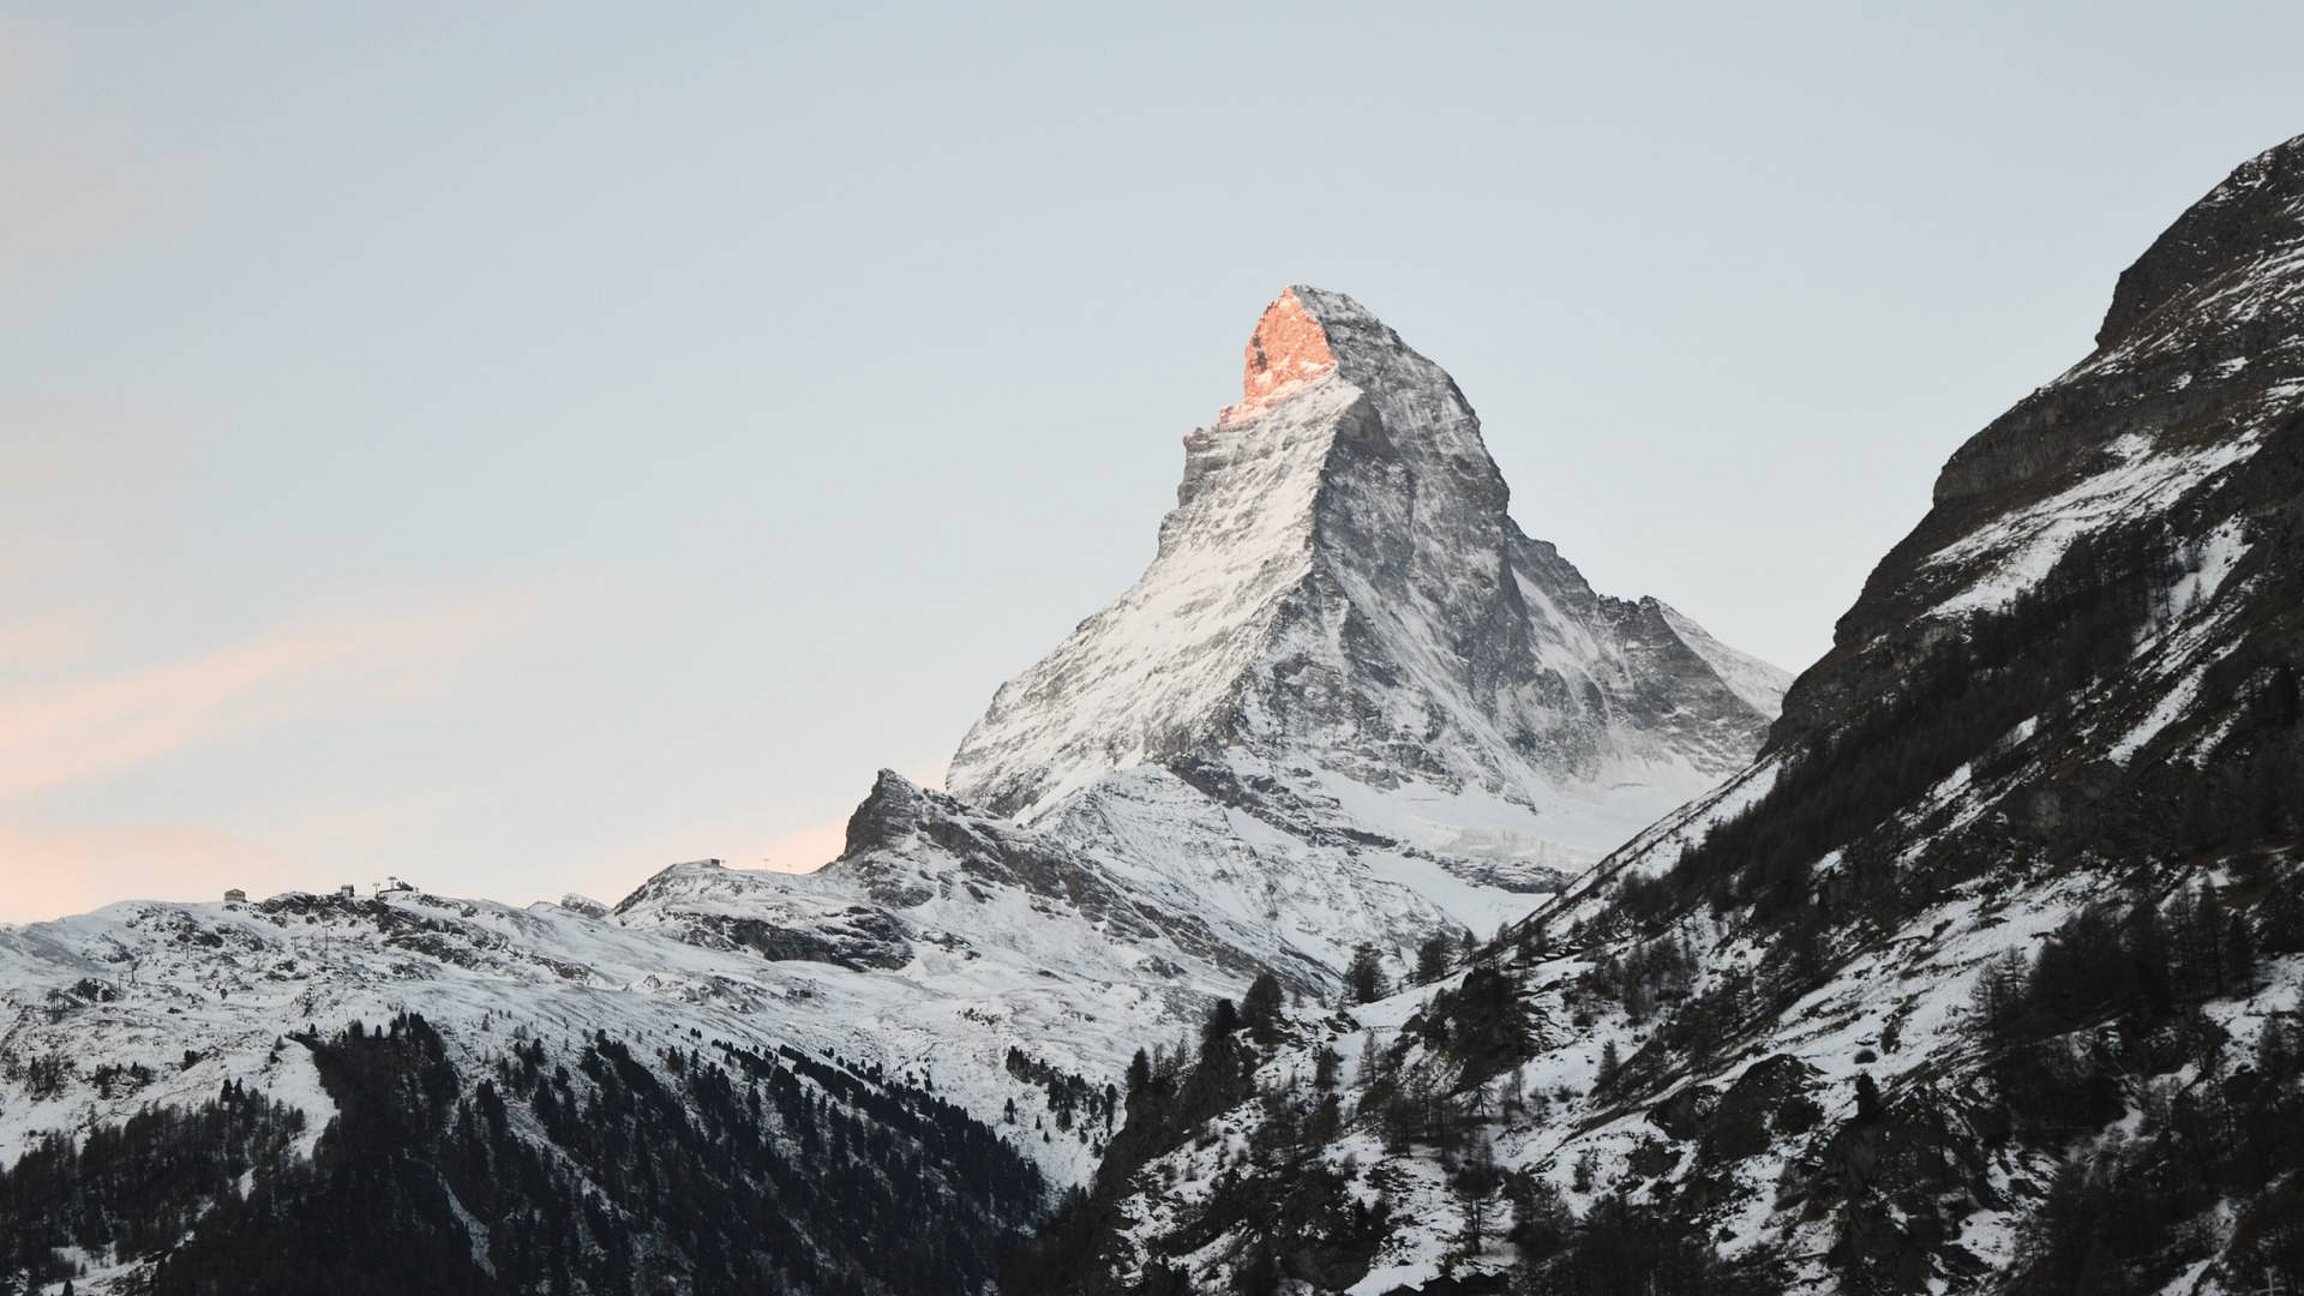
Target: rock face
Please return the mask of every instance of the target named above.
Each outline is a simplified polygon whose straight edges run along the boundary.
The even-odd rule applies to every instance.
[[[2066,559],[2169,563],[2203,573],[2182,595],[2204,605],[2261,532],[2261,517],[2285,507],[2291,485],[2281,453],[2304,381],[2298,338],[2304,299],[2304,150],[2291,142],[2249,161],[2186,213],[2121,277],[2092,354],[2008,411],[1954,453],[1935,483],[1933,510],[1881,563],[1836,631],[1834,650],[1800,677],[1771,746],[1814,740],[1868,698],[1901,689],[1914,659],[1951,626],[2008,608],[2040,587]]]
[[[1440,985],[1361,1007],[1261,1056],[1197,1069],[1130,1120],[1130,1148],[1041,1258],[1067,1291],[1219,1290],[1272,1269],[1334,1289],[1716,1292],[2248,1292],[2304,1282],[2304,1055],[2293,1019],[2304,982],[2304,331],[2304,138],[2250,161],[2193,207],[2122,277],[2092,354],[1969,440],[1943,468],[1928,516],[1879,563],[1824,658],[1798,677],[1761,757],[1715,792],[1662,819]],[[1311,1073],[1331,1054],[1360,1057],[1337,1098],[1303,1099],[1223,1078]],[[1348,1212],[1380,1189],[1388,1216]],[[1233,1148],[1269,1150],[1238,1174]],[[1107,1222],[1083,1243],[1075,1219]]]
[[[1513,858],[1559,869],[1583,864],[1739,766],[1759,744],[1785,682],[1780,672],[1719,644],[1661,602],[1601,597],[1551,545],[1525,537],[1508,515],[1509,493],[1453,380],[1350,298],[1299,285],[1267,308],[1247,349],[1242,401],[1187,438],[1185,474],[1152,565],[1134,587],[1002,690],[954,755],[947,784],[962,798],[1029,822],[1053,820],[1107,774],[1147,764],[1172,769],[1275,822],[1310,818],[1461,859]]]
[[[1250,416],[1290,394],[1296,387],[1334,372],[1338,364],[1324,325],[1311,313],[1292,289],[1276,299],[1261,317],[1245,350],[1242,403],[1224,410],[1219,423],[1230,423]]]

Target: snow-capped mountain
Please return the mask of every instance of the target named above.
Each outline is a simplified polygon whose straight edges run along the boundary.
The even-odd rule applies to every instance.
[[[1189,441],[1186,482],[1146,579],[1000,698],[954,760],[954,795],[883,773],[852,819],[842,857],[806,876],[676,864],[612,907],[578,897],[522,908],[408,890],[196,904],[131,903],[0,934],[0,1272],[91,1291],[303,1291],[357,1269],[389,1291],[979,1291],[1007,1237],[1039,1216],[1049,1186],[1086,1182],[1117,1129],[1118,1082],[1141,1047],[1180,1058],[1210,1005],[1265,977],[1268,994],[1330,994],[1360,947],[1397,964],[1421,941],[1491,932],[1612,841],[1753,753],[1784,682],[1658,603],[1608,600],[1505,516],[1505,489],[1452,382],[1346,298],[1295,288],[1268,311],[1251,345],[1247,400]]]
[[[1247,347],[1243,400],[1186,438],[1186,472],[1151,565],[1134,587],[1000,692],[953,758],[947,784],[960,797],[1034,824],[1060,820],[1114,773],[1148,766],[1171,771],[1230,807],[1313,834],[1352,831],[1419,849],[1471,880],[1582,866],[1743,763],[1774,716],[1787,678],[1773,668],[1723,646],[1661,602],[1601,597],[1551,545],[1527,538],[1508,516],[1508,489],[1483,444],[1478,420],[1451,378],[1349,297],[1298,285],[1267,308]]]
[[[73,919],[0,930],[0,1241],[7,1266],[90,1292],[826,1290],[959,1290],[990,1275],[999,1239],[1039,1211],[1047,1169],[1067,1178],[1108,1132],[1085,1080],[1062,1095],[1000,1054],[1060,1024],[1067,1046],[1111,1054],[1122,1046],[1075,1005],[1046,1006],[1038,970],[990,961],[921,992],[929,970],[850,970],[886,963],[869,918],[817,900],[817,930],[855,935],[855,945],[780,950],[695,884],[710,868],[674,868],[655,889],[689,888],[692,927],[655,910],[627,923],[582,900],[517,908],[405,891],[360,897],[290,894],[252,903],[124,903]],[[969,1016],[981,1002],[1001,1005],[1001,1020]],[[1068,1104],[1060,1130],[1044,1094]]]
[[[1764,754],[1720,789],[1660,821],[1478,956],[1407,992],[1296,1023],[1277,1044],[1220,1040],[1142,1085],[1095,1194],[1045,1231],[1028,1291],[1414,1291],[2250,1293],[2295,1289],[2304,1267],[2304,700],[2304,137],[2250,160],[2193,207],[2122,277],[2092,354],[1961,446],[1941,472],[1930,513],[1876,568],[1825,657],[1797,679]]]

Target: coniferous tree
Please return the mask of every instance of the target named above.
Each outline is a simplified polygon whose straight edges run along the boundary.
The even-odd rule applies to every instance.
[[[1876,1124],[1885,1117],[1885,1105],[1877,1083],[1869,1071],[1858,1071],[1855,1081],[1856,1107],[1854,1122],[1861,1125]]]
[[[1277,978],[1270,971],[1260,974],[1251,984],[1240,1005],[1241,1022],[1258,1043],[1268,1045],[1276,1041],[1284,999],[1283,990]]]
[[[1427,984],[1438,980],[1446,975],[1450,966],[1451,942],[1445,934],[1435,933],[1422,942],[1418,949],[1416,966],[1414,975],[1417,982]]]
[[[1228,997],[1219,997],[1213,1006],[1204,1022],[1203,1031],[1204,1045],[1214,1045],[1226,1040],[1240,1028],[1241,1020],[1240,1013],[1233,1000]]]
[[[1464,1226],[1459,1242],[1463,1255],[1475,1256],[1482,1250],[1490,1231],[1490,1202],[1502,1184],[1502,1175],[1494,1157],[1492,1145],[1484,1138],[1473,1144],[1471,1151],[1451,1178],[1450,1183],[1464,1210]]]
[[[1388,988],[1380,956],[1373,945],[1362,944],[1355,949],[1346,972],[1347,985],[1354,1001],[1360,1003],[1372,1003],[1387,996]]]

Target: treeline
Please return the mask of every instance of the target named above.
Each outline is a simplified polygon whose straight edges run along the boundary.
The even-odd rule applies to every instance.
[[[1080,1075],[1056,1067],[1011,1044],[1003,1063],[1010,1076],[1042,1088],[1057,1132],[1072,1132],[1076,1121],[1101,1126],[1103,1136],[1109,1137],[1114,1131],[1120,1097],[1117,1087],[1108,1082],[1099,1090]],[[1007,1106],[1006,1119],[1014,1124],[1019,1118],[1012,1099]]]
[[[884,1084],[837,1063],[789,1051],[772,1056],[697,1038],[645,1054],[605,1034],[558,1045],[523,1038],[481,1077],[461,1075],[437,1031],[420,1016],[402,1015],[379,1027],[300,1035],[338,1112],[305,1161],[289,1153],[301,1117],[233,1087],[199,1112],[154,1112],[39,1148],[0,1178],[0,1219],[19,1273],[54,1281],[53,1248],[69,1244],[152,1261],[151,1295],[335,1293],[723,1293],[783,1291],[869,1295],[981,1291],[1004,1244],[1043,1212],[1045,1186],[1034,1167],[981,1123],[929,1092]]]
[[[1976,1030],[1996,1052],[1988,1070],[2007,1117],[1997,1134],[2053,1149],[2076,1146],[2032,1221],[2023,1265],[2009,1288],[2020,1296],[2080,1291],[2118,1296],[2161,1291],[2189,1268],[2217,1258],[2218,1230],[2199,1227],[2211,1211],[2231,1213],[2233,1244],[2221,1259],[2222,1277],[2230,1290],[2276,1290],[2304,1284],[2304,1200],[2292,1173],[2304,1160],[2304,1037],[2282,1016],[2266,1019],[2255,1040],[2235,1049],[2226,1032],[2199,1011],[2205,1002],[2253,996],[2265,956],[2304,952],[2304,878],[2293,867],[2259,858],[2226,888],[2204,885],[2117,911],[2100,904],[2081,909],[2045,939],[2034,957],[2011,951],[1985,966],[1972,989]],[[2101,1139],[2098,1132],[2139,1112],[2133,1137]]]
[[[1473,956],[1478,945],[1469,929],[1458,928],[1452,933],[1436,931],[1428,935],[1418,944],[1412,969],[1406,984],[1427,985],[1441,979]],[[1373,944],[1363,943],[1355,948],[1345,970],[1345,995],[1350,1003],[1372,1003],[1389,995],[1395,989],[1384,970],[1384,954]]]
[[[1240,1001],[1218,999],[1204,1018],[1197,1046],[1139,1050],[1129,1066],[1123,1098],[1125,1116],[1089,1189],[1070,1192],[1041,1232],[1013,1253],[1002,1271],[1005,1296],[1132,1296],[1138,1292],[1201,1296],[1180,1264],[1181,1256],[1236,1228],[1248,1237],[1237,1263],[1235,1291],[1258,1296],[1278,1292],[1282,1274],[1275,1238],[1311,1238],[1305,1254],[1326,1257],[1310,1263],[1350,1270],[1354,1252],[1371,1257],[1384,1232],[1385,1218],[1347,1192],[1347,1180],[1310,1157],[1342,1124],[1337,1068],[1323,1061],[1313,1077],[1289,1076],[1259,1089],[1257,1069],[1283,1037],[1283,992],[1275,977],[1259,976]],[[1123,1281],[1118,1251],[1119,1202],[1133,1191],[1140,1173],[1164,1156],[1204,1137],[1204,1124],[1250,1100],[1264,1105],[1250,1145],[1227,1163],[1190,1224],[1165,1238],[1138,1282]]]
[[[1661,1018],[1647,1048],[1625,1068],[1630,1078],[1647,1079],[1681,1058],[1715,1055],[1752,1023],[1796,1000],[1828,973],[1835,954],[1871,931],[1888,931],[1951,889],[1989,869],[2094,857],[2186,873],[2213,856],[2226,868],[2243,868],[2251,855],[2291,848],[2304,830],[2304,734],[2297,672],[2278,636],[2241,635],[2237,648],[2206,671],[2194,708],[2199,726],[2214,720],[2213,761],[2147,761],[2069,779],[2065,796],[2011,800],[1988,844],[1975,835],[1930,843],[1926,824],[1893,842],[1872,834],[1966,764],[1981,782],[2001,778],[2083,725],[2075,710],[2090,687],[2125,666],[2138,638],[2165,613],[2165,592],[2182,571],[2165,537],[2135,532],[2083,536],[2049,575],[2000,612],[1975,616],[1898,671],[1898,681],[1842,728],[1788,754],[1770,791],[1744,812],[1717,825],[1660,876],[1624,878],[1607,910],[1569,934],[1570,943],[1593,949],[1635,944],[1699,905],[1747,906],[1766,926],[1773,954],[1753,975],[1725,978],[1693,997],[1670,957],[1656,963],[1649,940],[1617,971],[1603,955],[1585,981],[1590,992],[1619,999],[1631,1019]],[[1844,856],[1829,877],[1815,876],[1817,863],[1837,850]],[[1918,860],[1898,848],[1915,840],[1928,844]]]
[[[1900,667],[1897,687],[1870,700],[1851,722],[1788,757],[1771,789],[1744,813],[1717,825],[1683,853],[1670,872],[1671,887],[1636,892],[1632,900],[1658,906],[1690,893],[1708,897],[1716,907],[1752,906],[1762,918],[1780,918],[1807,908],[1811,870],[1827,853],[1850,846],[1970,761],[1988,752],[2022,721],[2048,713],[2126,662],[2138,633],[2148,625],[2180,569],[2157,542],[2101,534],[2081,537],[2048,575],[1999,613],[1976,616],[1919,660]]]
[[[2013,1296],[2087,1292],[2104,1296],[2144,1296],[2166,1290],[2195,1266],[2213,1260],[2224,1291],[2266,1292],[2304,1290],[2304,1193],[2293,1173],[2304,1161],[2304,1044],[2295,1027],[2277,1018],[2267,1023],[2244,1063],[2194,1084],[2168,1086],[2146,1094],[2138,1137],[2110,1140],[2066,1163],[2034,1217],[2022,1265],[2008,1287]],[[2199,1221],[2220,1209],[2231,1213],[2231,1243],[2218,1260],[2216,1230],[2198,1227]]]
[[[242,1175],[275,1176],[294,1160],[294,1144],[305,1127],[304,1114],[227,1081],[215,1098],[195,1107],[155,1107],[77,1135],[58,1132],[39,1138],[14,1164],[0,1171],[0,1286],[10,1291],[76,1278],[77,1266],[57,1253],[66,1248],[130,1259],[161,1253],[186,1234],[214,1204],[235,1194]]]
[[[1773,1271],[1753,1265],[1732,1265],[1722,1260],[1703,1227],[1668,1210],[1633,1202],[1619,1194],[1603,1197],[1579,1217],[1547,1181],[1521,1174],[1508,1181],[1512,1223],[1507,1235],[1519,1252],[1519,1263],[1509,1282],[1488,1288],[1498,1294],[1541,1293],[1545,1296],[1764,1296],[1784,1289]]]
[[[1457,1220],[1447,1261],[1454,1266],[1503,1239],[1517,1244],[1521,1262],[1507,1273],[1453,1272],[1439,1289],[1463,1294],[1535,1291],[1597,1296],[1649,1291],[1661,1296],[1754,1296],[1773,1289],[1767,1274],[1722,1264],[1702,1229],[1617,1196],[1578,1216],[1542,1177],[1498,1165],[1489,1138],[1553,1096],[1529,1093],[1515,1068],[1530,1056],[1532,1021],[1510,974],[1476,964],[1459,985],[1437,991],[1387,1049],[1366,1034],[1349,1077],[1358,1101],[1347,1106],[1347,1059],[1329,1046],[1312,1050],[1309,1075],[1271,1066],[1288,1031],[1277,1015],[1277,985],[1210,1009],[1196,1049],[1141,1051],[1129,1069],[1125,1122],[1091,1189],[1070,1194],[1048,1224],[1004,1269],[1005,1296],[1275,1296],[1290,1289],[1343,1290],[1362,1280],[1403,1218],[1382,1168],[1328,1155],[1348,1127],[1374,1128],[1390,1156],[1425,1155],[1441,1166]],[[1119,1203],[1140,1190],[1159,1197],[1176,1184],[1154,1165],[1189,1147],[1212,1172],[1189,1199],[1167,1198],[1175,1214],[1141,1257],[1125,1250]],[[1225,1285],[1212,1287],[1195,1267],[1220,1242]],[[1244,1137],[1226,1137],[1219,1118],[1245,1106]]]
[[[2207,884],[2158,904],[2142,900],[2118,914],[2102,904],[2085,905],[2046,938],[2035,957],[2011,950],[1986,965],[1971,990],[1976,1029],[1996,1050],[1990,1073],[2016,1133],[2050,1141],[2097,1130],[2126,1110],[2132,1078],[2166,1073],[2215,1054],[2220,1032],[2198,1014],[2198,1004],[2254,992],[2260,936],[2246,915],[2229,906],[2219,889]],[[2273,908],[2269,938],[2276,947],[2291,948],[2304,934],[2288,926],[2286,904]]]

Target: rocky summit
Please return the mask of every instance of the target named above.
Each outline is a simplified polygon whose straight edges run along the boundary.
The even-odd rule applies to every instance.
[[[1426,853],[1463,878],[1547,883],[1531,866],[1575,870],[1744,763],[1775,716],[1786,676],[1723,645],[1661,601],[1600,596],[1552,545],[1527,537],[1509,516],[1509,491],[1483,443],[1479,421],[1453,380],[1350,297],[1298,285],[1264,311],[1247,348],[1242,400],[1187,438],[1184,477],[1151,566],[1132,588],[1000,692],[953,759],[947,783],[957,795],[1031,823],[1063,819],[1117,771],[1165,770],[1231,807],[1306,835],[1347,831]]]

